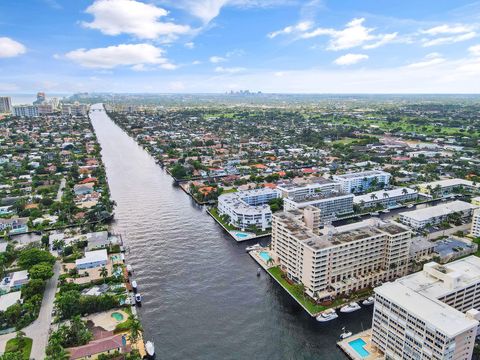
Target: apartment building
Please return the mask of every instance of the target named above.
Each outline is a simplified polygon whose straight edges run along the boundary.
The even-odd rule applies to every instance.
[[[353,200],[354,204],[359,206],[362,208],[368,208],[377,206],[381,206],[387,208],[391,208],[396,206],[404,202],[415,201],[418,197],[418,193],[416,190],[404,187],[390,190],[382,190],[373,192],[366,194],[360,195],[356,195]]]
[[[320,218],[321,224],[325,224],[335,220],[340,216],[348,214],[353,212],[353,205],[354,195],[349,193],[343,193],[334,191],[336,192],[324,193],[320,192],[309,195],[290,198],[284,198],[284,209],[288,211],[289,210],[301,209],[309,206],[313,206],[320,209]]]
[[[11,97],[5,97],[1,96],[0,99],[0,114],[5,113],[11,113],[12,111]]]
[[[61,109],[62,115],[83,116],[87,115],[88,111],[88,106],[85,104],[81,104],[77,102],[73,103],[75,104],[62,104]]]
[[[372,344],[384,353],[386,359],[438,359],[467,360],[471,359],[475,338],[477,334],[480,315],[479,309],[480,305],[480,257],[471,256],[443,265],[432,262],[424,265],[423,271],[406,276],[393,282],[384,284],[375,289],[375,305],[372,324]]]
[[[471,233],[474,237],[480,237],[480,209],[476,209],[473,214],[472,218]]]
[[[480,185],[468,180],[456,178],[452,179],[447,179],[425,183],[419,184],[417,186],[420,192],[426,194],[430,194],[438,189],[438,194],[442,196],[447,196],[453,193],[457,189],[472,189],[479,188]]]
[[[446,220],[452,215],[457,214],[462,218],[466,218],[471,216],[473,212],[477,207],[469,203],[457,200],[452,202],[438,204],[438,205],[420,209],[411,211],[403,212],[399,214],[399,221],[415,229],[420,229],[425,227],[428,225],[433,225],[438,224]]]
[[[411,232],[408,228],[393,222],[384,222],[376,218],[338,227],[328,226],[320,230],[320,209],[313,206],[308,206],[304,208],[274,214],[272,218],[272,254],[275,260],[279,262],[282,269],[292,281],[302,283],[305,287],[306,293],[313,298],[321,300],[331,298],[354,291],[374,286],[379,283],[397,278],[406,274],[408,267],[408,263]]]
[[[383,187],[388,185],[390,181],[391,175],[390,173],[378,170],[369,170],[371,171],[366,171],[336,175],[333,176],[333,180],[340,183],[342,191],[350,193],[357,193],[365,191],[369,189],[375,185],[379,185]]]
[[[227,215],[230,224],[243,230],[249,227],[255,226],[264,230],[271,226],[272,213],[268,202],[273,199],[280,197],[280,193],[274,189],[264,188],[219,195],[218,201],[218,212],[220,216]]]
[[[277,190],[281,192],[281,196],[284,198],[298,198],[313,195],[319,193],[329,193],[333,191],[340,191],[341,186],[339,183],[326,179],[322,177],[314,177],[312,178],[300,179],[298,180],[296,179],[288,181],[284,181],[277,184]]]
[[[15,116],[22,117],[38,117],[39,115],[37,106],[29,105],[19,105],[13,107],[14,113]]]

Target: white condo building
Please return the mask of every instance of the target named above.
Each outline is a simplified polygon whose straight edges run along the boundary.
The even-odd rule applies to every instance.
[[[399,214],[399,221],[415,229],[420,229],[425,227],[428,225],[433,225],[438,224],[448,219],[449,216],[456,214],[463,218],[471,216],[476,206],[469,203],[457,200],[449,203],[443,203],[433,206],[411,211],[403,212]]]
[[[387,208],[395,207],[396,206],[403,202],[415,201],[418,197],[418,193],[416,190],[404,187],[390,190],[382,190],[373,192],[366,194],[360,195],[356,195],[353,200],[354,204],[359,206],[362,208],[367,208],[376,206],[380,205]]]
[[[333,180],[340,183],[342,191],[350,193],[354,193],[361,192],[368,190],[372,185],[375,181],[379,185],[385,186],[389,184],[391,176],[390,173],[378,170],[369,170],[360,172],[350,173],[339,175],[333,175]]]
[[[280,193],[274,189],[266,188],[261,189],[257,189],[225,194],[220,195],[218,199],[218,212],[221,216],[225,215],[228,216],[230,224],[243,230],[249,227],[254,226],[261,228],[263,231],[271,226],[272,213],[268,202],[273,199],[280,197]]]
[[[474,211],[472,218],[471,234],[475,237],[480,237],[480,209],[478,209]]]
[[[384,354],[386,359],[404,359],[467,360],[471,359],[480,317],[480,283],[480,257],[470,256],[443,266],[433,262],[424,265],[423,271],[406,276],[393,282],[384,284],[375,289],[375,305],[372,324],[372,344]]]
[[[384,222],[377,218],[338,227],[327,227],[320,230],[320,210],[311,205],[303,209],[274,214],[272,218],[272,240],[271,247],[273,256],[289,279],[303,284],[308,295],[316,299],[327,299],[343,294],[374,286],[378,283],[394,279],[407,273],[411,232],[408,228],[393,222]]]
[[[13,107],[14,113],[15,116],[22,117],[38,117],[39,115],[38,109],[37,106],[31,105],[19,105]]]
[[[430,194],[436,190],[434,189],[439,189],[439,195],[445,196],[449,195],[457,189],[472,189],[479,188],[480,185],[468,180],[456,178],[451,179],[447,179],[425,183],[420,184],[416,185],[421,193]]]
[[[6,97],[0,96],[0,114],[5,113],[11,113],[12,109],[11,97]]]
[[[316,177],[312,178],[306,178],[306,182],[304,179],[299,180],[295,179],[290,181],[285,181],[277,184],[277,189],[281,194],[283,198],[296,198],[303,197],[319,193],[329,193],[333,191],[340,191],[341,186],[339,183],[326,179],[322,177]]]

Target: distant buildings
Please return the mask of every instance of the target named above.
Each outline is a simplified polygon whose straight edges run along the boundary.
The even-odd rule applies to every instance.
[[[421,209],[399,213],[399,221],[415,229],[421,229],[429,225],[435,225],[449,219],[453,215],[457,215],[461,218],[469,217],[477,207],[469,203],[457,200],[449,203],[443,203],[433,206]]]
[[[372,170],[366,171],[353,173],[349,173],[340,175],[333,175],[333,180],[340,183],[342,191],[350,193],[354,193],[363,192],[373,187],[379,186],[384,187],[388,185],[390,181],[391,175],[390,173],[378,170]]]
[[[218,199],[218,213],[222,216],[228,216],[228,222],[234,226],[243,229],[251,227],[257,227],[263,230],[271,226],[272,213],[269,205],[269,201],[280,197],[280,193],[274,189],[266,188],[261,189],[257,189],[225,194],[220,195]]]
[[[316,194],[319,193],[329,193],[333,191],[340,191],[340,184],[322,177],[316,177],[312,178],[308,178],[304,181],[300,182],[296,182],[292,180],[288,181],[283,181],[277,184],[277,190],[280,191],[283,198],[298,198]]]
[[[13,107],[14,113],[15,116],[22,117],[37,117],[39,116],[38,107],[33,105],[18,105]]]
[[[419,188],[419,192],[427,194],[431,194],[436,192],[441,196],[445,196],[451,194],[457,190],[462,189],[472,189],[479,188],[480,186],[471,181],[463,179],[456,178],[452,179],[447,179],[425,183],[419,184],[416,186]]]
[[[371,207],[380,206],[387,208],[394,207],[402,203],[402,202],[415,201],[418,197],[418,191],[408,188],[404,187],[390,190],[384,190],[376,191],[371,193],[360,195],[356,195],[353,200],[354,204],[359,206],[362,208],[367,208]]]
[[[271,247],[273,256],[289,279],[303,284],[308,295],[316,299],[327,299],[351,292],[360,290],[388,280],[394,279],[407,273],[408,267],[411,232],[408,228],[393,222],[383,222],[378,219],[371,219],[357,223],[336,227],[329,226],[320,230],[320,210],[311,205],[303,209],[274,214],[272,220],[272,242]]]
[[[471,234],[475,237],[480,237],[480,209],[476,209],[473,214],[472,219]]]
[[[88,111],[88,105],[75,102],[74,104],[70,104],[66,103],[62,104],[61,109],[62,115],[83,116],[87,115]]]
[[[5,113],[11,113],[12,111],[12,107],[11,98],[9,97],[0,97],[0,114]]]
[[[480,308],[480,259],[474,255],[445,265],[440,265],[434,262],[424,265],[423,271],[404,277],[393,282],[384,284],[375,289],[375,305],[372,326],[372,345],[379,349],[387,359],[445,359],[471,360],[480,314],[476,309]]]

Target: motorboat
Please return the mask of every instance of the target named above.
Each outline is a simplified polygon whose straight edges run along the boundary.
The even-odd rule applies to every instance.
[[[340,335],[340,339],[345,339],[351,336],[352,336],[352,332],[346,330],[344,326],[342,329],[342,333]]]
[[[354,302],[352,302],[347,305],[343,306],[340,310],[340,312],[344,313],[348,313],[356,311],[360,309],[361,309],[361,307],[358,303]]]
[[[153,341],[147,341],[145,344],[145,350],[148,356],[152,358],[155,356],[155,352],[154,343]]]
[[[246,252],[248,252],[261,249],[263,247],[259,244],[257,244],[250,246],[246,247]]]
[[[142,298],[141,294],[137,293],[135,296],[135,300],[137,304],[141,304],[142,300]]]
[[[415,205],[413,204],[409,204],[408,203],[407,208],[411,208]]]
[[[369,214],[372,216],[377,216],[380,214],[377,212],[373,212]]]
[[[385,213],[389,213],[391,211],[389,209],[385,209],[381,212]]]
[[[338,315],[334,309],[330,309],[323,311],[321,314],[316,317],[316,320],[320,322],[325,322],[333,320],[339,317],[338,316]]]
[[[126,269],[129,275],[131,275],[133,273],[133,269],[131,265],[129,263],[126,267]]]
[[[374,298],[375,297],[371,296],[369,297],[362,302],[363,305],[372,305],[374,302]]]
[[[137,290],[137,284],[136,280],[133,280],[131,283],[133,291],[136,292]]]

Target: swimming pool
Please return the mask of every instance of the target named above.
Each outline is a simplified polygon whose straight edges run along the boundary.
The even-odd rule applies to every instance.
[[[243,239],[249,237],[249,234],[244,233],[240,232],[236,232],[235,235],[237,237]]]
[[[118,312],[113,312],[111,315],[111,317],[115,319],[115,320],[120,322],[120,320],[121,322],[124,318],[123,314],[122,314]]]
[[[371,354],[363,347],[367,344],[366,343],[363,339],[359,338],[357,339],[352,341],[348,343],[350,346],[360,357],[365,358]]]
[[[271,258],[269,254],[268,253],[268,252],[263,251],[259,253],[260,257],[266,262],[268,262]]]

